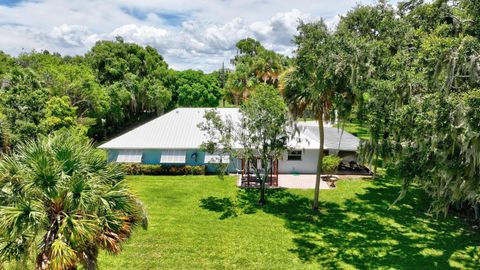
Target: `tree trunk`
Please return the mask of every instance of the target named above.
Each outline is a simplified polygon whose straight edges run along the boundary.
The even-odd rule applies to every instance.
[[[316,180],[315,187],[313,204],[312,207],[313,211],[318,211],[319,207],[319,196],[321,179],[321,175],[323,168],[324,146],[324,133],[323,114],[323,110],[321,110],[318,115],[319,133],[320,138],[319,153],[317,165]]]
[[[375,146],[372,150],[371,152],[371,156],[369,156],[369,163],[368,168],[370,172],[373,172],[373,167],[372,169],[374,157],[375,156],[375,152],[376,144]]]
[[[376,149],[377,147],[376,145],[375,151],[375,155],[374,168],[373,175],[372,179],[375,179],[377,174],[378,160],[378,150]]]
[[[262,166],[263,171],[264,169],[264,174],[261,178],[260,189],[260,196],[259,205],[263,207],[264,206],[266,202],[265,195],[266,183],[268,179],[268,173],[269,169],[268,160],[262,158],[261,162]]]
[[[260,192],[260,197],[259,204],[260,206],[264,206],[265,204],[265,183],[266,183],[265,179],[262,179],[261,183]]]

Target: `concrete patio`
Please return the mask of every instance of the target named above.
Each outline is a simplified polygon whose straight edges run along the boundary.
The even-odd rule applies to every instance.
[[[315,184],[316,174],[300,174],[296,175],[290,174],[278,174],[278,187],[284,188],[303,189],[315,189]],[[338,175],[339,180],[343,179],[366,178],[370,178],[369,176],[359,175]],[[324,190],[333,189],[325,182],[321,180],[320,189]],[[241,176],[239,176],[237,185],[240,186],[241,184]]]
[[[315,185],[316,175],[310,174],[301,174],[297,175],[287,174],[279,174],[278,179],[278,186],[281,187],[285,188],[304,189],[314,189]],[[327,183],[323,181],[321,181],[320,185],[320,189],[331,189]]]

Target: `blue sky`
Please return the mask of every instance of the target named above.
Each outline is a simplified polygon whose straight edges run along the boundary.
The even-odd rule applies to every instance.
[[[224,61],[226,65],[235,53],[235,42],[242,38],[251,37],[258,39],[268,48],[284,54],[291,54],[294,47],[291,42],[299,19],[307,21],[323,18],[330,27],[334,27],[340,17],[357,4],[372,4],[377,0],[230,0],[178,0],[172,1],[130,0],[0,0],[0,50],[13,55],[23,52],[45,49],[70,55],[82,54],[89,50],[100,39],[112,39],[116,36],[123,36],[125,40],[155,47],[165,58],[171,67],[178,69],[200,69],[207,71],[218,69]]]

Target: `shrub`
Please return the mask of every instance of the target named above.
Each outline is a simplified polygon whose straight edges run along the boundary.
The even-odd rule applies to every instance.
[[[330,174],[332,174],[336,172],[338,167],[340,164],[342,159],[340,157],[332,155],[328,155],[323,157],[323,173]]]
[[[121,163],[120,166],[123,172],[128,175],[136,175],[140,174],[140,164],[134,163]]]
[[[125,174],[130,175],[205,175],[206,170],[206,166],[191,166],[187,165],[175,166],[170,166],[150,164],[126,163],[122,163],[120,166]]]

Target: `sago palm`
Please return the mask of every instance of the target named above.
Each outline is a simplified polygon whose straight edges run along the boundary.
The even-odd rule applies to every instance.
[[[35,261],[35,269],[76,269],[80,264],[86,269],[97,269],[96,259],[100,248],[112,253],[118,253],[122,244],[131,234],[135,226],[140,224],[146,229],[147,221],[141,202],[132,194],[124,183],[121,171],[116,167],[107,163],[104,154],[95,149],[89,142],[69,132],[63,132],[23,143],[13,154],[4,157],[0,162],[0,257],[2,261]]]

